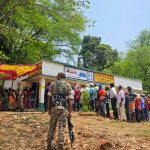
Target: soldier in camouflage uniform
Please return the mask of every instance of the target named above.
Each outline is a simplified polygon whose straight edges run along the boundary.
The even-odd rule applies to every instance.
[[[64,132],[66,124],[66,120],[67,116],[70,117],[71,117],[72,105],[72,100],[73,98],[71,85],[65,81],[65,74],[63,73],[58,73],[57,80],[58,81],[53,82],[48,93],[48,111],[50,116],[51,114],[51,117],[49,125],[50,126],[49,129],[47,141],[47,150],[53,149],[52,148],[52,140],[54,139],[54,135],[56,128],[58,122],[58,127],[59,131],[58,136],[58,148],[59,150],[63,150],[64,140]],[[67,110],[68,107],[68,112]]]

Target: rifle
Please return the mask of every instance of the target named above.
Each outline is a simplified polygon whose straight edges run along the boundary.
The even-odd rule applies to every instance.
[[[72,147],[72,143],[73,145],[75,139],[73,131],[73,123],[72,125],[71,120],[72,119],[68,118],[68,125],[69,135],[71,143],[71,147]]]

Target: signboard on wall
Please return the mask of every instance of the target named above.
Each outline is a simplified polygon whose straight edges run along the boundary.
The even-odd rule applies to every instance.
[[[66,77],[70,78],[83,80],[87,80],[87,75],[86,71],[73,68],[67,67],[65,67],[65,73]]]
[[[94,76],[93,72],[88,72],[83,70],[67,67],[65,67],[65,74],[67,78],[79,79],[80,80],[89,81],[93,82],[94,80]]]
[[[110,75],[101,74],[99,73],[95,73],[95,82],[103,83],[108,84],[114,83],[114,77]]]
[[[65,67],[65,73],[66,77],[71,78],[77,78],[77,74],[76,69],[67,67]]]
[[[77,69],[77,79],[83,80],[87,80],[87,76],[86,71],[80,70]]]
[[[87,72],[87,80],[93,82],[94,80],[94,76],[93,72]]]

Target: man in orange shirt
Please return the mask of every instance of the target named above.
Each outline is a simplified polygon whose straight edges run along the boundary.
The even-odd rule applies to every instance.
[[[100,108],[100,112],[102,116],[105,116],[105,112],[106,102],[106,92],[102,87],[102,85],[100,85],[99,92],[98,91],[99,96]]]

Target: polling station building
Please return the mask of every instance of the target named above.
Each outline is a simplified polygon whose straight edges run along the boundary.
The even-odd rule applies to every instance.
[[[8,88],[12,87],[14,89],[18,88],[17,87],[17,83],[21,81],[23,83],[23,87],[30,87],[34,84],[36,88],[37,94],[38,106],[39,110],[43,110],[44,108],[44,101],[45,87],[46,83],[50,83],[56,80],[56,77],[59,72],[62,72],[66,74],[66,80],[74,87],[75,87],[88,84],[92,82],[93,83],[102,84],[103,86],[104,87],[109,86],[112,82],[117,87],[122,84],[123,88],[127,88],[127,86],[131,86],[136,92],[142,93],[143,91],[142,85],[142,81],[140,80],[126,78],[114,75],[102,73],[103,72],[95,72],[91,70],[88,70],[84,68],[80,68],[63,63],[51,61],[43,60],[35,64],[38,65],[38,69],[30,74],[26,76],[15,79],[17,80],[11,81],[5,81],[4,84],[4,88]]]

